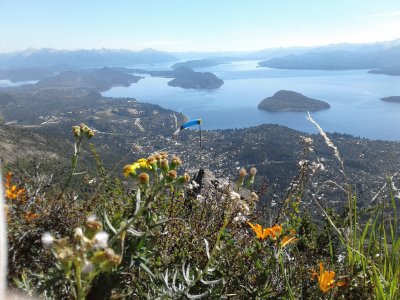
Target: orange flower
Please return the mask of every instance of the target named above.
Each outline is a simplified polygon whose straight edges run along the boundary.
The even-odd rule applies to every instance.
[[[6,180],[5,185],[7,189],[11,187],[11,180],[12,172],[7,172],[6,175]]]
[[[31,212],[27,212],[25,215],[25,220],[28,222],[33,221],[31,220],[35,219],[39,217],[39,215]]]
[[[265,239],[269,236],[275,240],[278,236],[279,237],[282,231],[282,226],[280,225],[275,225],[272,227],[270,227],[263,229],[262,225],[256,224],[255,225],[249,222],[246,223],[253,229],[253,230],[256,234],[257,238],[264,240]]]
[[[269,236],[269,232],[268,229],[270,228],[263,229],[261,225],[257,224],[255,224],[255,225],[250,222],[246,222],[253,230],[256,234],[256,237],[259,239],[263,240]]]
[[[18,199],[24,202],[25,200],[26,202],[26,190],[23,188],[17,188],[17,186],[16,185],[12,185],[11,182],[12,173],[11,172],[7,172],[6,177],[5,188],[6,188],[5,192],[5,196],[10,199]]]
[[[283,248],[288,245],[294,243],[299,239],[293,236],[284,236],[281,241],[281,243],[280,243],[282,248]]]
[[[326,271],[322,263],[319,264],[320,268],[319,276],[316,271],[312,271],[312,279],[316,277],[317,277],[319,283],[319,287],[322,292],[325,293],[336,286],[343,286],[346,284],[343,282],[336,282],[336,284],[334,279],[335,275],[335,271]]]
[[[274,225],[271,229],[271,236],[274,240],[275,239],[281,235],[282,231],[282,225]]]

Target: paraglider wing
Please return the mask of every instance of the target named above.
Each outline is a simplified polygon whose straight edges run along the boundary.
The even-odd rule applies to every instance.
[[[196,120],[192,120],[185,123],[180,126],[173,134],[173,136],[176,136],[180,131],[192,126],[196,125],[200,125],[202,124],[202,120],[200,119],[194,119]]]

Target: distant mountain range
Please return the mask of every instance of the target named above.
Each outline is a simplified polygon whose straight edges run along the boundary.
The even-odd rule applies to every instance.
[[[339,50],[323,52],[319,51],[314,51],[299,55],[292,54],[281,57],[270,59],[259,63],[259,66],[282,69],[303,69],[326,70],[364,69],[379,69],[373,72],[376,73],[387,73],[383,70],[389,69],[395,76],[398,69],[400,72],[400,46],[393,46],[395,47],[386,48],[379,50],[362,51],[358,50]]]
[[[325,70],[344,69],[373,69],[372,73],[382,73],[392,75],[400,75],[400,39],[390,41],[362,44],[352,44],[348,43],[309,47],[281,47],[252,51],[196,52],[167,52],[151,49],[146,49],[139,51],[102,49],[84,50],[57,50],[48,48],[40,49],[30,49],[8,53],[0,53],[0,79],[8,79],[13,81],[24,80],[38,80],[61,71],[83,68],[93,68],[125,66],[144,64],[174,63],[187,60],[183,65],[194,68],[216,65],[222,63],[241,60],[260,60],[260,66],[277,68],[300,69],[321,69]],[[49,69],[43,72],[34,69]]]
[[[124,66],[138,64],[150,64],[177,61],[177,58],[168,53],[152,49],[145,49],[140,51],[118,50],[103,49],[95,50],[57,50],[46,48],[44,49],[29,49],[22,51],[7,53],[0,53],[0,68],[6,69],[29,68],[41,68],[58,66],[63,69],[68,68],[88,68],[110,66]]]
[[[252,60],[264,60],[291,54],[301,55],[310,52],[323,52],[342,51],[365,52],[371,52],[384,50],[393,47],[400,46],[400,38],[388,41],[371,43],[348,43],[332,44],[317,46],[304,46],[282,47],[267,48],[265,49],[254,51],[232,51],[210,52],[171,52],[171,54],[177,57],[181,60],[195,60],[204,58],[217,60],[220,62],[224,62],[247,59]]]

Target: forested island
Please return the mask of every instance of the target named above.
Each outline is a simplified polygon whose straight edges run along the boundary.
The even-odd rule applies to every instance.
[[[225,82],[212,73],[208,72],[197,72],[188,67],[184,66],[180,66],[171,71],[154,71],[138,69],[117,68],[120,70],[125,70],[125,72],[128,72],[140,74],[148,74],[154,77],[173,78],[173,80],[169,81],[168,85],[175,87],[180,87],[186,89],[215,89],[221,87]]]
[[[218,88],[223,85],[224,81],[212,73],[208,72],[196,72],[189,68],[181,66],[175,69],[173,73],[175,78],[167,84],[171,86],[184,88],[189,89],[213,89]]]
[[[258,106],[259,109],[269,111],[275,112],[294,111],[317,111],[327,109],[331,106],[326,102],[319,100],[309,98],[299,93],[293,91],[285,90],[280,90],[271,97],[266,98],[259,103]]]

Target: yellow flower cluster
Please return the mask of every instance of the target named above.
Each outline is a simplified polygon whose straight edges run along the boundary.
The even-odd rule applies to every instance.
[[[261,240],[266,240],[269,236],[272,240],[276,241],[281,235],[283,230],[282,225],[275,225],[271,227],[265,228],[264,228],[259,224],[253,224],[250,222],[246,222],[253,230],[255,233],[257,238]],[[294,230],[290,230],[290,235],[283,236],[280,240],[280,245],[282,248],[290,244],[294,243],[299,239],[295,237],[296,232]]]
[[[131,176],[135,176],[137,175],[136,170],[139,169],[146,169],[150,170],[153,169],[152,165],[149,161],[149,159],[141,158],[140,159],[133,163],[134,164],[126,165],[124,168],[124,176],[126,177]]]
[[[168,160],[168,153],[164,152],[160,152],[150,156],[147,158],[141,158],[132,164],[129,164],[124,167],[123,173],[125,177],[131,176],[138,179],[139,183],[145,185],[149,183],[150,178],[146,171],[151,170],[155,173],[157,170],[161,170],[164,177],[168,183],[176,182],[176,180],[180,183],[187,183],[190,179],[189,175],[185,173],[183,176],[178,176],[176,170],[182,163],[181,159],[177,156],[172,157],[171,161]],[[138,174],[137,170],[144,171]]]
[[[73,135],[77,138],[81,136],[82,135],[86,136],[89,139],[93,137],[95,135],[93,130],[83,123],[78,126],[72,126],[72,131]]]

